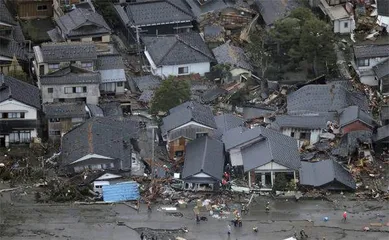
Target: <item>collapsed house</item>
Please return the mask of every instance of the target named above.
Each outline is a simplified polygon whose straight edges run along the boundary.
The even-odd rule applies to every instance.
[[[203,136],[192,141],[187,144],[184,165],[182,173],[182,179],[184,182],[184,189],[186,190],[199,191],[214,190],[218,189],[222,179],[225,160],[223,143],[208,136]]]

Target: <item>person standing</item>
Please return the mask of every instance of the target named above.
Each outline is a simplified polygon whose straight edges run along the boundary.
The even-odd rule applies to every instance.
[[[143,240],[144,240],[144,233],[142,232],[140,236],[140,239]]]
[[[342,218],[343,222],[346,222],[347,218],[347,213],[346,210],[343,214],[343,220]]]
[[[150,201],[148,201],[147,206],[149,214],[150,213],[152,212],[151,205]]]
[[[230,236],[231,232],[231,226],[229,223],[227,227],[228,232],[228,236]]]

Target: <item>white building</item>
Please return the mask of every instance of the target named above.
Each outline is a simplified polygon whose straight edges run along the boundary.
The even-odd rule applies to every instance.
[[[166,78],[171,75],[173,76],[177,76],[193,74],[200,74],[201,76],[210,71],[210,63],[214,61],[212,54],[202,38],[198,33],[190,32],[171,36],[146,37],[142,38],[145,45],[144,53],[149,63],[150,70],[153,75],[157,75],[163,78]]]
[[[354,31],[355,27],[355,22],[353,16],[347,12],[343,5],[339,5],[331,6],[328,4],[326,0],[320,0],[319,7],[323,12],[326,16],[328,16],[331,21],[333,25],[333,29],[334,33],[338,33],[343,34],[351,33]]]
[[[379,82],[374,72],[373,67],[383,62],[389,58],[389,44],[376,44],[372,44],[356,45],[354,47],[354,61],[352,63],[362,83],[372,86],[378,86]]]
[[[9,147],[15,144],[28,144],[35,138],[38,136],[39,117],[39,112],[41,108],[39,89],[32,85],[26,83],[17,79],[0,74],[0,147]]]

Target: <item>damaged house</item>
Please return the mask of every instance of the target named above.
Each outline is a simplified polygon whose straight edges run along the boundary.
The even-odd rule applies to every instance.
[[[213,56],[200,34],[193,32],[189,32],[170,36],[148,37],[143,37],[142,40],[145,46],[144,53],[148,61],[151,74],[166,78],[171,75],[176,76],[195,74],[198,74],[202,76],[206,73],[210,71],[211,62],[215,62]]]
[[[159,0],[155,1],[144,1],[128,3],[124,5],[115,5],[115,9],[120,19],[124,29],[123,34],[131,44],[139,41],[140,36],[151,35],[157,36],[159,35],[176,34],[190,31],[193,27],[193,22],[195,18],[188,4],[183,0]]]
[[[354,61],[351,62],[354,68],[359,76],[361,83],[371,86],[378,86],[379,82],[375,75],[373,68],[380,63],[383,62],[389,58],[389,44],[381,44],[371,43],[373,44],[354,45]]]
[[[34,138],[38,137],[39,124],[39,114],[41,109],[39,89],[34,86],[17,79],[4,75],[0,73],[0,147],[8,147],[19,144],[29,144]]]
[[[274,130],[262,127],[257,127],[249,129],[242,127],[238,127],[228,131],[223,135],[222,140],[225,145],[225,149],[228,153],[231,164],[234,167],[243,168],[243,172],[248,173],[249,184],[250,188],[254,185],[259,185],[262,190],[271,190],[276,180],[278,175],[284,175],[287,180],[296,180],[296,174],[300,167],[300,157],[298,149],[297,140],[293,138],[284,135]]]
[[[100,74],[101,79],[100,90],[101,94],[123,94],[125,91],[125,87],[126,77],[124,68],[124,63],[122,57],[118,54],[106,54],[102,55],[99,55],[96,62],[96,69]]]
[[[346,34],[353,33],[353,32],[355,28],[355,22],[353,16],[347,12],[343,4],[334,4],[334,0],[320,0],[319,7],[327,18],[330,20],[333,26],[333,32],[335,33]]]
[[[339,124],[342,135],[352,131],[357,131],[361,130],[372,131],[378,125],[371,115],[368,113],[362,110],[357,106],[350,106],[340,111],[339,116]]]
[[[229,83],[234,81],[239,82],[247,81],[247,80],[251,75],[253,68],[248,57],[245,53],[243,49],[232,45],[231,41],[227,41],[227,42],[220,46],[215,48],[212,50],[216,60],[219,65],[227,67],[230,73],[225,79],[220,79],[219,83],[223,84],[224,83]]]
[[[211,136],[217,127],[215,121],[212,111],[209,107],[193,101],[189,101],[182,104],[169,110],[169,115],[168,115],[162,119],[162,124],[161,129],[163,140],[166,141],[169,158],[178,160],[184,157],[187,143],[203,136]]]
[[[316,162],[306,162],[302,161],[301,164],[300,175],[299,173],[300,178],[299,185],[306,187],[319,188],[328,190],[343,191],[352,191],[356,190],[356,184],[353,177],[350,172],[343,168],[340,164],[333,160],[324,160]]]
[[[57,26],[52,30],[48,31],[48,34],[53,42],[60,42],[64,41],[71,42],[92,42],[107,43],[111,41],[111,33],[112,31],[102,16],[98,13],[93,10],[95,9],[76,8],[70,12],[56,19],[55,22]]]
[[[208,136],[203,136],[192,141],[187,144],[183,170],[182,173],[182,179],[184,182],[184,190],[201,191],[214,190],[218,188],[222,180],[225,160],[223,143]]]
[[[84,123],[68,132],[64,135],[62,140],[61,163],[60,167],[64,172],[71,173],[75,173],[82,172],[86,170],[110,170],[120,172],[131,172],[132,153],[139,150],[137,147],[136,140],[138,137],[138,123],[124,118],[97,117],[89,119]]]
[[[265,25],[270,27],[278,20],[286,17],[290,11],[300,6],[299,1],[293,0],[270,0],[272,1],[266,0],[255,0],[255,2],[257,9],[258,9],[262,19],[261,19],[264,24]]]
[[[388,59],[380,63],[373,67],[373,70],[375,74],[375,79],[378,83],[379,90],[382,95],[385,96],[389,96],[389,57]]]
[[[15,20],[5,4],[4,0],[0,0],[0,72],[6,74],[11,70],[22,70],[22,68],[27,69],[29,62],[26,49],[26,41],[19,23]]]

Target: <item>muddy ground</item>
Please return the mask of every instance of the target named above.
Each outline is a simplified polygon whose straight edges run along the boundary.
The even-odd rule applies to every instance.
[[[278,240],[293,236],[294,232],[303,229],[309,235],[309,239],[321,239],[325,236],[327,240],[354,239],[368,240],[373,239],[388,239],[389,231],[389,206],[386,202],[368,201],[362,202],[345,200],[341,198],[334,203],[320,200],[306,200],[297,202],[289,200],[271,200],[271,212],[267,215],[264,210],[264,203],[269,200],[263,197],[256,198],[248,214],[243,217],[243,228],[232,228],[232,233],[229,239],[227,235],[227,225],[233,217],[229,214],[227,219],[215,219],[205,212],[200,215],[208,217],[208,221],[203,221],[199,224],[195,223],[191,205],[184,209],[179,209],[182,214],[167,214],[156,209],[160,206],[153,206],[153,211],[150,215],[143,205],[139,213],[130,207],[123,204],[95,205],[60,204],[38,204],[26,201],[20,201],[20,197],[14,201],[12,196],[19,195],[24,191],[19,189],[19,193],[2,193],[0,197],[0,240],[21,239],[65,239],[69,240],[106,239],[120,240],[125,239],[138,239],[141,232],[145,233],[148,237],[157,236],[159,240],[166,239],[173,239],[178,236],[188,239],[214,239],[249,240],[253,239]],[[342,223],[341,216],[344,210],[349,211],[349,219],[347,223]],[[185,225],[190,232],[186,233],[179,230]],[[252,228],[256,226],[260,229],[258,233],[253,233]],[[371,229],[368,233],[362,230],[367,226]],[[328,217],[330,221],[324,222],[323,217]]]

